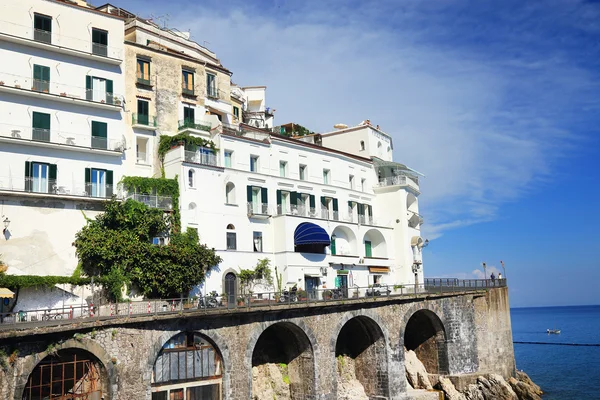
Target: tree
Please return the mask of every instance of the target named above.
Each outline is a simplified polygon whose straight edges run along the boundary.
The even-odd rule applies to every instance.
[[[239,275],[241,286],[242,295],[253,293],[256,286],[261,285],[269,287],[273,287],[273,281],[272,272],[270,268],[270,261],[267,257],[258,261],[256,267],[253,269],[241,269]]]
[[[222,261],[213,250],[199,243],[197,231],[189,228],[185,233],[169,233],[171,224],[170,217],[159,209],[152,209],[141,203],[131,200],[119,202],[114,199],[106,203],[105,212],[92,220],[77,234],[74,244],[80,263],[82,272],[88,276],[98,277],[97,281],[104,286],[112,300],[121,300],[121,290],[126,283],[134,285],[148,298],[163,298],[174,297],[187,292],[204,280],[207,271]],[[171,240],[165,245],[156,245],[152,243],[154,237],[167,237]]]

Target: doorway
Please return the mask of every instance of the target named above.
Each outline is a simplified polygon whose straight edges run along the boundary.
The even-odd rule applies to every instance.
[[[229,308],[234,308],[236,304],[236,282],[237,278],[235,274],[230,272],[225,275],[225,293],[227,304]]]
[[[317,299],[317,291],[319,284],[319,278],[317,277],[313,277],[305,276],[305,282],[307,295],[309,299]]]

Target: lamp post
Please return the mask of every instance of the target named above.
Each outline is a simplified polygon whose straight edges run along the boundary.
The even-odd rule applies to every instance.
[[[3,235],[7,231],[11,221],[7,218],[9,217],[5,217],[5,219],[3,221],[4,226],[3,233]]]
[[[484,271],[484,280],[487,280],[487,272],[486,267],[487,267],[485,262],[482,262],[482,264]]]
[[[504,279],[506,279],[506,274],[505,265],[503,261],[501,260],[500,262],[502,266],[504,275]]]

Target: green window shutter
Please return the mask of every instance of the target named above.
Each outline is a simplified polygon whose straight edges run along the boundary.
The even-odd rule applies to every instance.
[[[333,211],[336,212],[338,211],[338,199],[334,198],[333,199]]]
[[[280,206],[282,202],[282,197],[281,190],[277,190],[276,193],[276,198],[277,206]]]
[[[372,245],[371,241],[365,241],[365,257],[372,257]]]
[[[324,209],[326,206],[326,198],[325,196],[321,196],[320,201],[321,201],[321,205]]]
[[[26,160],[25,165],[25,191],[31,191],[32,187],[32,163]]]
[[[335,239],[331,239],[330,245],[331,255],[336,255],[336,243]]]
[[[251,186],[247,186],[247,201],[248,203],[252,203],[252,197],[253,187]]]
[[[352,201],[348,201],[348,207],[351,211],[353,203]]]
[[[34,128],[50,130],[51,118],[50,114],[41,113],[37,112],[33,112],[32,121],[32,127]]]
[[[267,188],[261,188],[261,197],[263,205],[268,203],[268,192]]]
[[[357,205],[358,213],[359,215],[363,215],[364,217],[364,204],[358,203]]]
[[[313,195],[311,195],[309,196],[310,208],[314,208],[316,207],[315,202],[315,196]]]
[[[51,189],[56,187],[57,175],[57,165],[53,164],[49,164],[49,170],[48,174],[49,182],[49,188],[51,188]]]
[[[85,168],[85,190],[88,196],[91,195],[91,169],[89,168]]]
[[[106,195],[107,197],[111,197],[113,194],[113,171],[107,170],[106,173]]]
[[[297,201],[298,193],[296,192],[291,192],[290,195],[290,204],[293,205],[297,205]]]
[[[88,76],[90,75],[86,76],[86,100],[92,100],[93,98],[93,85],[92,76]]]
[[[50,68],[48,67],[42,67],[42,80],[46,82],[49,82],[50,80]]]
[[[92,136],[94,137],[103,138],[107,138],[107,123],[95,121],[92,121]]]
[[[49,82],[50,80],[50,68],[46,66],[36,65],[34,64],[33,70],[33,74],[34,80]]]
[[[113,104],[114,102],[113,83],[113,81],[111,80],[106,80],[106,103],[109,104]]]

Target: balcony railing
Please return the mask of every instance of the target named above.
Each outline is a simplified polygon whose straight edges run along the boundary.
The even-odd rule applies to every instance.
[[[210,122],[206,121],[197,120],[183,119],[185,120],[180,120],[178,125],[178,130],[181,131],[186,129],[190,129],[199,130],[210,132],[211,128],[211,126]]]
[[[205,165],[214,166],[219,166],[218,157],[213,153],[206,152],[200,151],[191,151],[185,150],[184,157],[185,161],[188,162]]]
[[[151,116],[143,114],[136,113],[132,113],[132,125],[137,125],[151,127],[157,127],[157,123],[156,116]]]
[[[326,208],[321,208],[321,218],[329,220],[339,221],[339,212],[337,211],[332,211]]]
[[[270,215],[269,210],[268,203],[254,202],[248,202],[247,205],[248,215]]]
[[[183,87],[182,88],[182,94],[184,95],[191,96],[195,96],[195,94],[194,89],[190,89]]]
[[[147,86],[151,86],[151,84],[150,77],[139,76],[138,74],[137,79],[137,83],[143,85]]]
[[[45,179],[19,176],[15,175],[11,176],[8,175],[0,176],[0,190],[17,192],[67,196],[89,197],[106,199],[113,195],[113,185],[103,184],[86,183],[82,181],[73,181],[69,179],[60,177],[60,172],[57,180]]]
[[[15,139],[15,141],[21,140],[25,141],[38,142],[93,149],[114,151],[115,152],[123,152],[123,142],[119,139],[94,137],[90,134],[81,134],[56,130],[51,130],[14,125],[4,124],[0,124],[0,137]]]
[[[123,97],[120,94],[92,89],[87,89],[84,87],[61,83],[53,81],[38,80],[31,77],[11,74],[0,71],[0,86],[7,87],[35,92],[51,94],[72,99],[86,100],[90,102],[106,104],[117,106],[121,106]],[[84,75],[80,78],[84,81]]]
[[[398,185],[401,186],[408,186],[413,188],[419,190],[418,179],[407,176],[402,175],[402,176],[389,177],[385,178],[381,178],[375,187],[385,187]]]
[[[173,207],[172,197],[168,196],[147,195],[145,194],[132,193],[125,196],[125,199],[131,199],[144,204],[149,207],[154,208],[165,210],[171,210]]]
[[[277,215],[289,215],[305,217],[315,218],[319,217],[315,207],[310,207],[303,205],[277,205]]]
[[[147,153],[138,151],[136,154],[136,161],[137,163],[146,164],[149,162]]]
[[[33,28],[32,26],[16,24],[5,20],[0,20],[0,32],[3,34],[56,46],[62,48],[81,52],[108,58],[119,60],[123,60],[123,48],[107,46],[92,42],[91,38],[85,39],[75,37]]]
[[[224,91],[220,89],[213,87],[207,87],[207,97],[213,99],[220,99],[227,100],[227,93]]]

